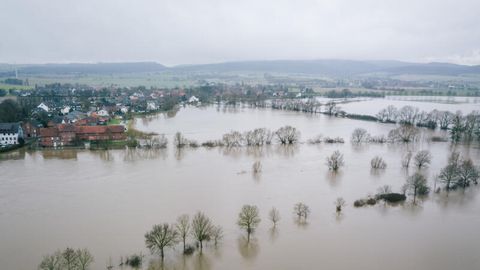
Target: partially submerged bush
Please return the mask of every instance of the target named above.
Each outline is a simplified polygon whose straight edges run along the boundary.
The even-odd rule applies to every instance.
[[[325,137],[323,141],[325,142],[323,143],[344,143],[344,139],[339,137],[332,138],[328,137]]]
[[[128,257],[127,258],[125,264],[133,268],[139,268],[141,267],[143,262],[143,257],[145,257],[141,254],[134,254]]]
[[[406,196],[404,194],[398,193],[388,193],[384,194],[377,194],[376,196],[377,200],[383,200],[387,202],[394,203],[400,202],[406,200]]]
[[[374,169],[385,169],[387,166],[386,162],[380,157],[378,155],[371,160],[371,168]]]
[[[339,168],[343,166],[344,164],[343,154],[342,154],[337,150],[333,152],[331,156],[327,157],[326,161],[326,165],[327,165],[329,169],[336,172]]]
[[[185,255],[189,255],[193,254],[194,250],[195,252],[195,247],[191,245],[186,245],[184,252]]]
[[[310,144],[320,144],[322,141],[322,135],[317,135],[317,136],[313,138],[308,140],[307,142]]]
[[[387,142],[387,138],[383,135],[378,135],[380,136],[372,136],[369,138],[369,142],[374,143],[385,143]]]
[[[256,174],[260,173],[262,170],[262,165],[260,161],[257,161],[253,163],[252,168],[253,173]]]
[[[354,201],[354,207],[362,207],[366,205],[374,205],[378,202],[377,201],[375,198],[369,197],[365,199],[361,199]]]
[[[206,141],[201,144],[201,146],[206,147],[213,147],[224,146],[223,142],[222,141],[214,140],[208,140],[210,141]]]

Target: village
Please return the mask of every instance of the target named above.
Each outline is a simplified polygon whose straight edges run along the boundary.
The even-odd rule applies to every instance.
[[[131,135],[127,137],[128,122],[133,116],[169,110],[179,104],[188,104],[197,105],[201,104],[200,100],[193,95],[187,96],[185,92],[181,90],[165,92],[161,90],[139,89],[119,91],[111,90],[98,90],[83,86],[78,90],[74,86],[54,84],[41,87],[34,91],[16,91],[16,101],[10,100],[2,101],[13,104],[12,107],[24,112],[24,117],[17,117],[16,121],[0,123],[0,151],[3,152],[19,148],[27,144],[33,147],[48,148],[71,147],[88,147],[92,144],[105,146],[114,143],[121,146],[132,141]]]

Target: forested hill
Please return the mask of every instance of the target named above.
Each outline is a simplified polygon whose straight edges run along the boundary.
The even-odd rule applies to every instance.
[[[242,72],[259,73],[274,73],[320,75],[331,76],[350,76],[376,74],[396,75],[411,74],[453,76],[468,74],[476,74],[480,75],[480,66],[474,66],[460,65],[445,63],[413,63],[397,61],[365,61],[343,60],[277,60],[273,61],[256,61],[228,62],[211,64],[193,65],[187,65],[168,67],[158,63],[152,62],[106,63],[94,63],[90,64],[84,63],[56,64],[22,65],[17,67],[18,73],[29,76],[42,75],[104,74],[140,73],[153,72],[192,73],[238,73]],[[0,77],[8,77],[14,75],[15,69],[13,65],[9,65],[9,69],[4,66],[0,71]]]

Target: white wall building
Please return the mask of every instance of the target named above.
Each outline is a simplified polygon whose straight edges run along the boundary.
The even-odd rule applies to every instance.
[[[23,130],[20,124],[18,123],[0,123],[0,146],[6,146],[19,144],[19,139],[22,138],[23,140]]]
[[[37,106],[37,108],[39,108],[47,112],[49,112],[49,108],[46,104],[42,102],[42,103]]]

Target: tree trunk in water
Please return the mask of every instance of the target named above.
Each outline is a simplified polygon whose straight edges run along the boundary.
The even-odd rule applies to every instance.
[[[161,254],[161,258],[163,262],[164,256],[164,250],[162,247],[160,250]]]

